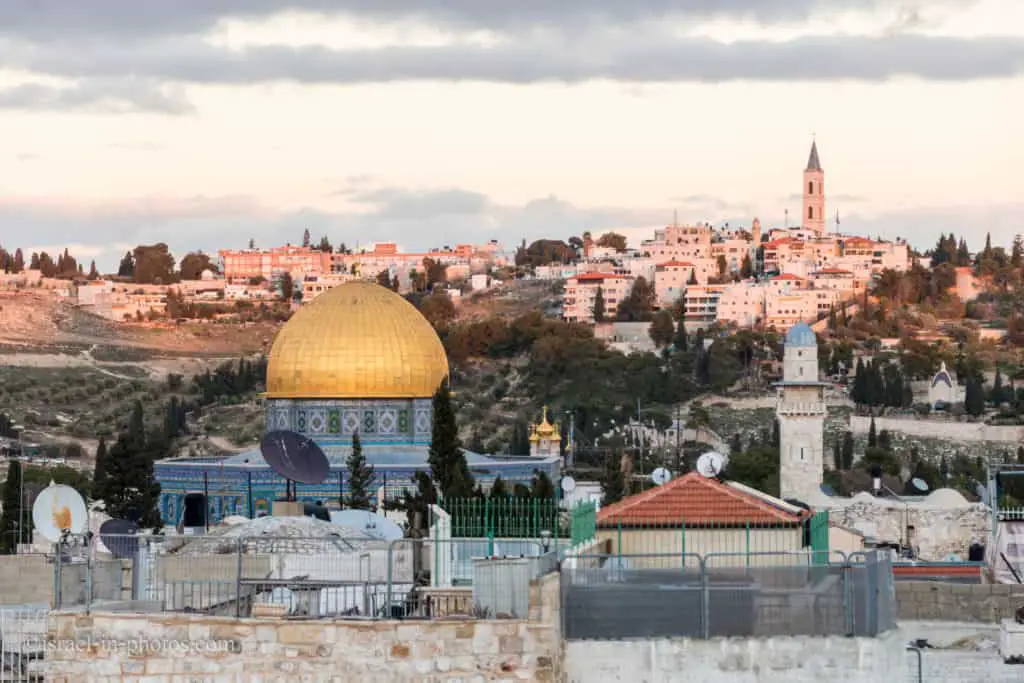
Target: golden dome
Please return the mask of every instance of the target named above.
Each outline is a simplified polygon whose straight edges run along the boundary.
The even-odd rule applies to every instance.
[[[430,323],[403,297],[375,283],[352,281],[334,287],[300,308],[276,335],[268,360],[266,398],[428,398],[448,375],[448,364],[444,348]]]

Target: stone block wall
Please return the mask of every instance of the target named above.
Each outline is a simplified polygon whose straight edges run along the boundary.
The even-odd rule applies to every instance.
[[[1024,585],[990,584],[973,585],[923,581],[898,581],[896,587],[898,616],[899,620],[925,620],[988,623],[996,624],[1005,618],[1012,618],[1017,608],[1024,607]]]
[[[557,681],[560,675],[560,642],[559,575],[554,572],[531,585],[530,620],[441,620],[425,622],[398,621],[239,619],[180,613],[140,614],[98,613],[87,615],[63,612],[52,614],[47,634],[50,641],[44,666],[49,683],[120,681],[124,677],[140,677],[148,683],[168,683],[185,680],[279,680],[384,683],[415,680],[424,683],[465,683],[480,681]]]
[[[54,581],[53,565],[48,561],[46,556],[41,555],[14,555],[0,557],[0,605],[23,604],[52,604]]]

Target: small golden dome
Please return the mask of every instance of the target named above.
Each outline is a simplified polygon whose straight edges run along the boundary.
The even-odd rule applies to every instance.
[[[434,329],[415,307],[399,295],[375,283],[352,281],[336,286],[300,308],[277,334],[268,358],[266,393],[267,398],[428,398],[448,375],[448,363],[444,349]]]

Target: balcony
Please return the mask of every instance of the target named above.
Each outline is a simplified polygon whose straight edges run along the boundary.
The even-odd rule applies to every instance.
[[[785,402],[780,399],[777,405],[777,414],[781,416],[794,417],[824,417],[827,413],[827,408],[824,401],[799,402]]]

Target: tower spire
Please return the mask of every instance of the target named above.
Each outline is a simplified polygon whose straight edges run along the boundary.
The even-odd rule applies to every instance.
[[[812,145],[807,166],[806,171],[815,171],[819,172],[823,171],[820,162],[818,152],[816,145],[816,140],[812,140]]]

